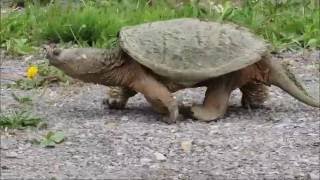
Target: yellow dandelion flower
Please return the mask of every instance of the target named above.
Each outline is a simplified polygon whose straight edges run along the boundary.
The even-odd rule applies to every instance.
[[[38,73],[38,67],[36,66],[32,66],[34,65],[30,66],[27,70],[27,75],[28,79],[33,79]]]

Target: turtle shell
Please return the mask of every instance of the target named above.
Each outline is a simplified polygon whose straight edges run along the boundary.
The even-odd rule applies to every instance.
[[[147,67],[157,74],[176,81],[186,85],[192,85],[212,77],[216,77],[238,70],[261,60],[261,56],[265,55],[268,51],[268,44],[262,39],[257,37],[247,29],[233,24],[225,24],[216,22],[202,21],[198,19],[188,18],[177,19],[148,23],[122,28],[119,34],[119,40],[120,46],[128,55],[141,64]]]

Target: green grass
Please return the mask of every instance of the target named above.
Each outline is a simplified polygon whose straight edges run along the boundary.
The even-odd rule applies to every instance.
[[[16,129],[24,129],[28,127],[32,127],[43,128],[44,124],[43,119],[37,116],[32,113],[33,102],[32,101],[32,97],[28,96],[19,96],[12,92],[11,94],[13,98],[18,104],[17,109],[13,110],[9,110],[5,112],[1,112],[0,115],[0,130],[5,128]]]
[[[17,94],[12,93],[11,94],[15,101],[17,101],[19,104],[24,105],[32,105],[32,98],[28,96],[24,96],[22,97],[15,95]]]
[[[15,112],[11,112],[6,114],[0,114],[0,128],[9,128],[20,129],[24,129],[27,127],[37,127],[37,126],[42,120],[42,119],[31,114],[30,112],[26,111],[19,111]]]
[[[315,0],[287,0],[286,2],[277,4],[272,0],[261,0],[259,1],[247,0],[242,8],[233,7],[229,1],[225,0],[223,4],[223,8],[222,12],[218,12],[213,8],[204,8],[195,3],[186,4],[178,8],[174,8],[165,3],[159,3],[155,6],[151,7],[146,4],[147,0],[138,0],[134,1],[124,0],[114,0],[94,1],[82,0],[81,3],[68,5],[57,2],[41,8],[36,5],[27,5],[25,11],[19,12],[13,12],[2,18],[1,25],[1,47],[6,49],[13,54],[25,54],[31,52],[43,43],[50,42],[62,43],[69,42],[77,43],[81,46],[106,47],[113,47],[116,43],[117,32],[124,26],[159,20],[169,19],[181,17],[195,17],[204,18],[217,21],[231,21],[249,28],[273,44],[276,50],[303,48],[320,48],[319,9]]]

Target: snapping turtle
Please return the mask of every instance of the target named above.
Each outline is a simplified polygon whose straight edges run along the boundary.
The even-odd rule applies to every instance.
[[[171,92],[186,88],[206,86],[207,88],[203,105],[194,106],[190,109],[194,118],[205,121],[209,121],[223,116],[226,111],[230,94],[235,89],[239,87],[243,94],[242,105],[261,105],[268,95],[266,86],[274,85],[279,87],[300,101],[311,106],[319,107],[319,103],[309,96],[293,75],[286,67],[271,59],[267,44],[248,30],[237,25],[203,21],[191,18],[184,18],[171,20],[152,22],[124,28],[119,32],[119,46],[113,49],[79,48],[62,50],[57,48],[47,47],[47,57],[51,64],[61,69],[70,76],[87,82],[96,83],[108,86],[115,86],[108,92],[111,96],[107,101],[111,107],[123,108],[129,98],[133,96],[138,92],[142,93],[155,110],[161,113],[167,113],[170,118],[164,118],[166,122],[171,123],[176,121],[179,114],[178,105]]]

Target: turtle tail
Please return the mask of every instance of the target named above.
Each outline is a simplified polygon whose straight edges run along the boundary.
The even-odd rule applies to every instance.
[[[320,107],[319,99],[318,101],[307,93],[307,92],[303,87],[297,80],[294,75],[289,69],[287,65],[278,63],[269,59],[272,57],[266,57],[263,61],[265,62],[270,70],[269,79],[269,83],[278,87],[285,91],[292,96],[298,100],[308,105],[315,107]]]

